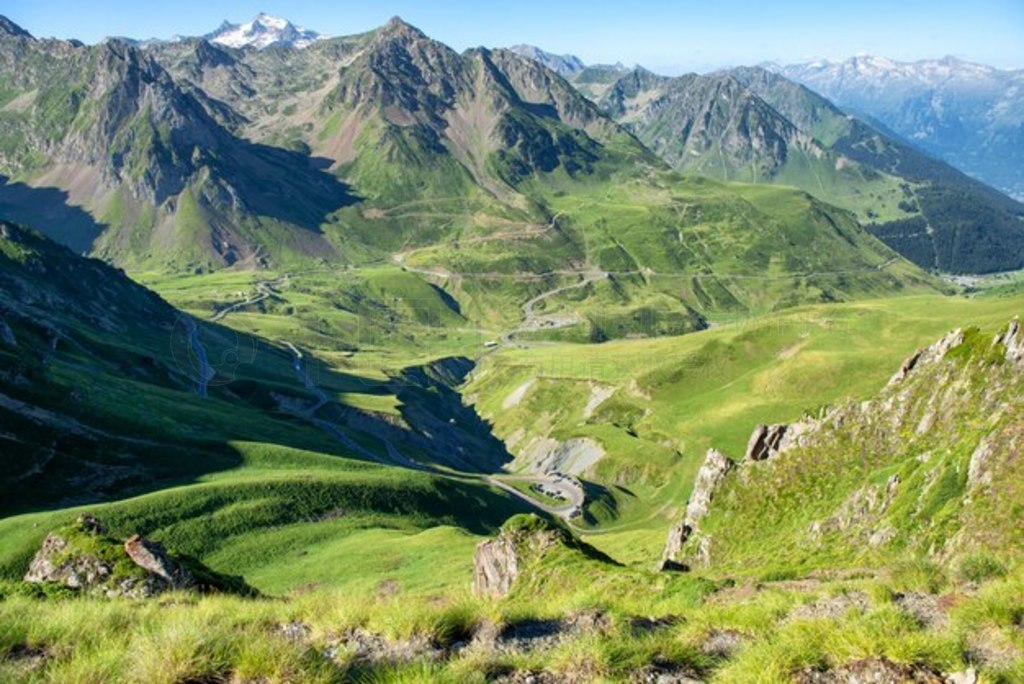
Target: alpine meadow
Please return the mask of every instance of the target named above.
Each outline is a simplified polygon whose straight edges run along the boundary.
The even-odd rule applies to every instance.
[[[786,0],[769,12],[749,0],[703,7],[642,0],[628,7],[411,3],[273,3],[248,21],[216,21],[261,10],[244,4],[8,1],[0,4],[0,682],[100,684],[469,683],[1024,684],[1024,104],[1024,13],[1010,0],[984,0],[970,18],[943,4],[865,2],[854,12]]]

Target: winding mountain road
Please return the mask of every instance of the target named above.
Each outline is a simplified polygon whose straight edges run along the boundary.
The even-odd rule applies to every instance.
[[[264,301],[275,294],[275,288],[279,288],[287,284],[290,278],[289,273],[284,275],[274,280],[268,281],[259,281],[255,284],[256,292],[254,295],[242,301],[230,305],[216,312],[210,319],[213,323],[221,320],[231,313]]]

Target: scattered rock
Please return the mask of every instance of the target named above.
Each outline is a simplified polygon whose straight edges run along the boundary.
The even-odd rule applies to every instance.
[[[933,595],[913,592],[915,593],[900,594],[895,597],[894,602],[904,613],[911,617],[922,626],[931,629],[944,629],[949,623],[949,617],[939,598]]]
[[[500,628],[492,622],[484,621],[478,626],[466,648],[469,652],[492,654],[520,654],[550,650],[570,639],[593,635],[608,634],[613,626],[608,615],[601,611],[581,611],[562,619],[532,619],[519,621]]]
[[[883,546],[891,542],[897,536],[898,532],[892,525],[884,525],[872,533],[868,540],[868,544],[873,547]]]
[[[0,652],[0,660],[6,660],[16,665],[17,669],[26,674],[34,671],[43,667],[51,656],[51,654],[48,649],[42,646],[25,644],[15,644],[6,650],[6,652]]]
[[[731,629],[710,629],[700,646],[701,653],[719,658],[730,658],[749,638],[741,632]]]
[[[655,661],[645,667],[628,680],[635,684],[702,684],[703,680],[690,670],[682,666],[660,659],[655,659]]]
[[[820,598],[815,601],[797,606],[790,611],[787,619],[818,619],[822,618],[837,619],[854,610],[862,612],[870,609],[870,600],[866,594],[858,591]]]
[[[967,640],[966,659],[970,662],[996,669],[1008,668],[1021,659],[1024,655],[1014,643],[998,630],[989,628],[975,631],[969,634]]]
[[[700,521],[708,514],[711,503],[717,490],[733,467],[732,461],[722,453],[714,449],[709,449],[704,463],[698,473],[686,510],[684,520],[671,527],[666,543],[662,559],[656,570],[685,570],[687,566],[679,560],[685,543],[697,528]]]
[[[510,653],[523,653],[549,650],[556,647],[568,637],[570,632],[566,625],[559,619],[538,619],[518,622],[507,626],[500,632],[493,645],[493,650],[497,652]]]
[[[947,677],[948,684],[978,684],[979,680],[977,672],[974,668],[969,668],[966,671],[952,674]]]
[[[446,653],[426,636],[418,635],[406,639],[392,640],[382,635],[356,628],[345,633],[341,637],[334,639],[328,646],[325,655],[329,660],[345,663],[353,661],[365,664],[376,665],[406,663],[416,660],[439,661]]]
[[[571,681],[567,678],[547,671],[518,670],[493,679],[496,684],[562,684]]]
[[[947,680],[937,671],[924,665],[912,665],[898,664],[884,658],[867,658],[827,670],[805,669],[797,675],[796,680],[799,684],[946,684]]]
[[[563,629],[572,633],[607,634],[612,628],[612,621],[609,615],[603,611],[597,610],[581,610],[571,614],[562,621]]]
[[[759,461],[766,460],[777,454],[788,427],[782,424],[768,425],[759,424],[755,429],[748,442],[745,457],[746,461]]]
[[[291,642],[298,643],[305,642],[309,637],[312,631],[310,626],[302,622],[295,621],[279,625],[278,632],[282,637]]]

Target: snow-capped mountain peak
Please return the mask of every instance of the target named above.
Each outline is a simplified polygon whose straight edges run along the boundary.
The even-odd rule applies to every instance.
[[[203,37],[211,42],[233,48],[251,47],[261,49],[274,45],[285,45],[302,49],[325,37],[321,34],[293,24],[289,20],[261,13],[250,21],[242,24],[233,24],[226,21],[214,32]]]

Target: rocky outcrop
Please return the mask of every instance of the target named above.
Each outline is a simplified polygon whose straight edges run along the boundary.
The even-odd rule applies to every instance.
[[[901,382],[918,368],[941,361],[950,350],[964,342],[964,331],[958,328],[952,331],[930,346],[919,350],[904,360],[899,369],[889,381],[888,386],[892,386]]]
[[[1014,319],[1009,324],[1007,328],[997,336],[994,343],[1004,345],[1005,349],[1005,356],[1006,360],[1012,363],[1017,364],[1024,362],[1024,331],[1018,319]]]
[[[92,596],[146,598],[171,590],[194,589],[205,591],[229,590],[244,594],[255,594],[241,579],[219,575],[195,561],[190,561],[192,569],[170,555],[161,544],[135,535],[122,544],[109,536],[106,526],[93,516],[87,514],[79,517],[75,523],[49,533],[33,559],[23,579],[28,583],[60,585]]]
[[[698,473],[695,484],[686,508],[685,522],[691,527],[696,527],[700,520],[708,514],[710,505],[715,494],[725,477],[733,467],[732,461],[722,453],[714,449],[709,449],[704,463]]]
[[[507,595],[527,564],[565,540],[565,533],[534,516],[515,516],[506,523],[497,538],[480,543],[477,547],[474,560],[473,592],[479,596],[500,597]]]
[[[769,425],[759,424],[755,429],[748,442],[745,456],[745,460],[752,461],[760,461],[765,460],[777,454],[783,439],[787,431],[787,426],[781,424]]]
[[[698,473],[686,510],[684,519],[671,528],[666,543],[659,570],[679,570],[687,568],[680,560],[683,547],[697,528],[701,519],[707,515],[716,492],[733,466],[732,461],[722,453],[714,449],[709,449],[704,463]],[[710,542],[703,539],[700,548],[706,550],[700,556],[707,556]]]
[[[1022,366],[1017,360],[1024,334],[1016,320],[991,332],[972,327],[952,332],[906,359],[887,386],[870,400],[847,403],[787,426],[759,426],[750,440],[750,450],[728,486],[728,495],[717,499],[707,515],[714,516],[714,540],[684,520],[674,527],[665,548],[663,566],[678,562],[681,553],[692,566],[712,561],[717,568],[743,567],[745,562],[788,561],[785,550],[798,543],[801,553],[821,564],[883,562],[905,552],[954,567],[958,559],[977,553],[988,554],[1004,565],[1016,556],[1022,536],[1021,511],[1005,504],[1020,491],[1019,455],[1024,444],[1024,426],[1020,412]],[[934,532],[939,519],[947,532],[939,538]],[[802,539],[794,540],[794,526],[806,530]],[[700,523],[711,529],[711,517]]]

